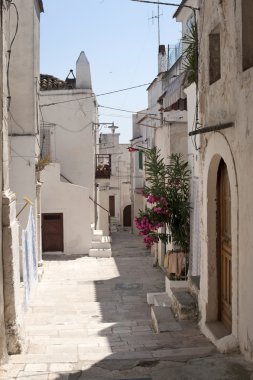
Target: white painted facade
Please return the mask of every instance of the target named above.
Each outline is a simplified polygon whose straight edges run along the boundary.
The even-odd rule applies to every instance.
[[[133,133],[132,146],[137,147],[142,146],[145,153],[145,148],[151,148],[155,146],[159,149],[161,157],[164,158],[165,163],[168,163],[169,156],[174,153],[181,153],[187,161],[188,140],[187,135],[187,113],[184,104],[184,100],[186,96],[183,92],[183,80],[181,72],[182,66],[181,57],[172,65],[168,71],[160,72],[148,88],[148,109],[136,114],[133,118]],[[141,195],[145,182],[145,168],[139,170],[139,152],[132,152],[132,158],[133,176],[132,185],[133,218],[138,215],[139,209],[143,210],[146,206],[145,198]],[[164,256],[166,249],[165,245],[160,243],[151,250],[156,252],[157,259],[160,266],[163,266]],[[159,71],[167,67],[164,63],[167,59],[164,54],[159,53],[158,68]],[[181,101],[182,105],[174,106]],[[165,50],[160,47],[159,52]],[[133,232],[138,232],[135,227]]]
[[[98,147],[99,154],[107,154],[111,155],[111,175],[109,181],[107,181],[108,191],[108,200],[111,196],[111,202],[114,202],[114,215],[112,215],[112,210],[109,210],[109,199],[108,202],[108,210],[111,211],[111,226],[115,226],[121,228],[125,227],[124,213],[127,211],[125,207],[131,206],[130,193],[130,153],[128,150],[129,144],[119,144],[119,133],[101,133],[99,139],[99,149]],[[99,188],[104,184],[98,179],[95,181],[100,184]],[[109,218],[102,210],[99,211],[104,214],[104,218]]]
[[[193,83],[185,88],[184,89],[187,99],[187,146],[187,158],[189,166],[191,170],[191,189],[190,193],[191,203],[190,239],[189,266],[189,276],[200,276],[200,221],[199,214],[200,210],[199,187],[199,135],[189,137],[189,133],[199,127],[198,121],[199,121],[196,83]],[[192,9],[186,7],[182,7],[177,10],[174,16],[177,22],[180,22],[182,26],[182,35],[189,33],[189,28],[191,24],[195,22],[195,17],[197,23],[199,13],[196,9],[195,16]],[[182,4],[197,8],[199,5],[199,0],[187,0]],[[186,47],[183,43],[183,49]]]
[[[89,188],[90,195],[93,196],[94,192],[95,158],[95,148],[94,125],[97,121],[97,108],[96,99],[91,87],[87,88],[82,88],[77,88],[41,90],[40,95],[40,102],[43,118],[41,132],[45,132],[44,149],[44,154],[49,156],[51,162],[56,162],[61,164],[61,174],[74,184]],[[84,53],[82,52],[77,61],[76,70],[77,74],[76,83],[86,83],[85,77],[87,73],[84,65],[81,59]],[[57,103],[48,107],[47,105],[52,103]]]
[[[39,96],[39,65],[40,13],[43,9],[40,1],[30,0],[24,3],[20,0],[15,1],[19,15],[19,20],[18,31],[12,49],[11,54],[9,74],[10,100],[9,107],[9,132],[10,170],[10,188],[16,193],[17,199],[17,213],[24,206],[25,202],[23,198],[26,195],[33,203],[33,212],[37,220],[37,202],[39,202],[36,192],[36,186],[37,180],[35,167],[39,153],[39,112],[38,108]],[[28,220],[29,208],[27,207],[20,215],[18,219],[22,228],[25,228]],[[10,7],[10,21],[13,34],[15,31],[17,19],[14,7]],[[37,234],[41,230],[37,227]]]
[[[252,231],[253,225],[252,196],[253,178],[252,180],[253,140],[252,130],[253,110],[252,106],[253,98],[253,70],[251,29],[253,8],[251,2],[244,2],[237,0],[232,3],[228,0],[222,2],[210,0],[201,3],[200,29],[202,30],[202,38],[200,44],[200,116],[201,128],[218,126],[219,130],[206,132],[200,135],[201,153],[200,177],[201,221],[201,278],[199,302],[201,313],[201,329],[218,347],[222,351],[229,351],[239,346],[244,355],[249,359],[253,360],[253,325],[252,321],[253,309],[253,284],[252,275],[253,261],[252,250],[253,242]],[[231,196],[231,208],[229,212],[231,216],[231,251],[232,255],[231,270],[231,303],[232,325],[230,333],[222,328],[223,324],[220,320],[218,311],[219,307],[219,292],[216,238],[217,234],[216,213],[218,208],[216,200],[217,178],[217,171],[222,158],[227,169],[229,179]],[[209,37],[214,31],[219,34],[220,46],[220,78],[210,84],[210,65]],[[215,331],[214,326],[220,326],[220,335]],[[244,68],[244,58],[249,61],[248,67]],[[244,25],[249,27],[245,35]],[[251,49],[246,46],[251,40]],[[248,15],[251,19],[249,23]]]
[[[89,63],[84,52],[81,52],[76,64],[76,77],[73,82],[61,81],[54,77],[56,83],[61,82],[64,88],[54,89],[47,84],[44,86],[41,80],[40,105],[43,118],[41,128],[41,148],[42,156],[48,158],[54,164],[59,164],[61,184],[59,183],[58,171],[50,171],[50,175],[42,174],[44,184],[42,188],[42,213],[56,213],[51,197],[55,199],[55,194],[50,190],[57,182],[62,195],[62,199],[58,208],[64,210],[63,216],[64,230],[64,252],[68,254],[81,253],[86,253],[91,244],[91,236],[90,229],[95,220],[95,153],[97,114],[97,104],[92,88]],[[79,223],[76,227],[77,208],[70,206],[79,202],[80,209]],[[74,200],[67,195],[70,190],[74,196],[75,190],[77,195],[84,194]],[[83,237],[79,239],[79,243],[74,243],[80,235],[82,230]],[[50,76],[42,76],[46,80],[51,81]],[[47,173],[47,166],[43,172]],[[76,228],[75,234],[71,232]],[[52,179],[55,173],[56,178]]]
[[[41,178],[43,183],[42,200],[42,213],[63,213],[63,225],[64,247],[64,253],[69,254],[88,254],[90,246],[90,221],[88,213],[90,200],[89,199],[89,190],[84,187],[67,183],[61,181],[59,164],[54,163],[49,165],[43,170]]]
[[[36,184],[35,165],[38,149],[36,143],[38,136],[38,98],[37,87],[39,71],[39,36],[40,14],[43,10],[43,4],[41,0],[29,0],[24,3],[17,0],[15,4],[17,8],[16,12],[14,5],[6,1],[1,1],[1,29],[0,52],[1,92],[0,90],[1,106],[0,110],[2,133],[1,153],[2,169],[1,181],[3,190],[1,206],[2,218],[0,258],[0,363],[7,361],[7,353],[16,354],[22,351],[24,344],[23,311],[21,307],[22,303],[20,276],[21,272],[19,254],[20,256],[20,227],[25,228],[27,221],[26,209],[17,222],[16,214],[24,204],[23,195],[29,196],[34,204],[33,211],[35,216],[38,202],[38,191],[36,194]],[[39,245],[39,232],[36,239]],[[18,25],[16,37],[15,31]],[[22,165],[24,161],[26,165]]]

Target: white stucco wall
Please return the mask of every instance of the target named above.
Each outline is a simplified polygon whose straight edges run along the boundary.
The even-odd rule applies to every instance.
[[[111,154],[111,176],[109,182],[109,196],[115,196],[115,215],[114,217],[121,226],[123,226],[123,211],[126,206],[131,204],[130,193],[130,153],[127,148],[130,144],[119,144],[119,134],[115,133],[110,133],[106,134],[101,134],[100,136],[99,153],[104,154]],[[101,183],[101,179],[97,179],[97,183]]]
[[[8,155],[4,158],[4,154],[8,153],[8,144],[7,140],[8,136],[8,132],[4,120],[7,116],[7,110],[5,105],[4,107],[4,102],[6,87],[6,75],[1,75],[0,80],[0,113],[1,127],[3,131],[1,135],[0,154],[1,160],[0,171],[1,175],[0,180],[1,189],[6,190],[4,189],[6,177],[6,165],[8,161],[6,163],[6,157],[8,160]],[[4,275],[3,256],[2,243],[0,249],[0,363],[4,363],[7,359],[7,345],[5,331],[5,316],[4,293]],[[4,51],[6,51],[6,45],[7,33],[6,26],[7,16],[2,7],[1,14],[0,36],[0,72],[5,74],[7,69],[6,58]],[[2,222],[2,200],[0,203],[0,216]],[[0,241],[2,242],[2,223],[1,221]]]
[[[190,197],[191,201],[191,211],[190,244],[190,256],[189,271],[190,275],[196,276],[200,276],[200,235],[199,231],[200,227],[200,219],[199,215],[200,211],[199,186],[199,154],[200,138],[199,134],[194,136],[188,137],[188,160],[189,166],[191,170],[191,185],[190,189],[191,193]],[[197,124],[198,118],[198,113],[196,88],[196,84],[194,82],[184,90],[187,96],[187,112],[188,134],[200,126]]]
[[[35,170],[34,141],[34,137],[30,136],[26,136],[22,137],[20,136],[12,140],[11,144],[12,154],[10,160],[10,188],[15,190],[17,198],[17,214],[25,204],[23,197],[26,196],[33,202],[34,216],[35,214],[36,185]],[[23,229],[25,228],[27,223],[29,211],[29,207],[26,207],[19,216],[18,219]]]
[[[91,245],[90,223],[89,214],[89,190],[83,187],[66,183],[60,181],[60,168],[59,164],[51,164],[46,167],[42,173],[41,178],[43,182],[42,189],[42,213],[63,213],[64,246],[64,253],[69,254],[87,254]]]
[[[95,123],[97,117],[93,94],[91,90],[84,90],[80,89],[76,90],[67,89],[69,90],[45,91],[41,91],[40,96],[40,102],[42,109],[44,123],[51,132],[50,139],[50,157],[52,162],[56,162],[61,164],[61,172],[68,180],[77,185],[83,186],[88,188],[91,196],[94,194],[95,142],[93,122]],[[58,103],[65,102],[49,107],[42,106],[49,103]]]
[[[11,54],[9,77],[10,96],[9,129],[10,179],[10,189],[15,192],[17,197],[17,212],[25,203],[22,196],[26,195],[30,198],[34,206],[34,215],[36,215],[36,204],[37,200],[36,193],[35,165],[39,152],[39,126],[38,95],[39,65],[40,11],[37,0],[29,0],[24,3],[20,0],[15,1],[19,15],[19,23],[18,32],[14,42]],[[16,16],[14,7],[10,7],[10,18],[11,30],[9,38],[12,39],[16,26]],[[22,228],[26,227],[28,214],[25,210],[19,220]]]
[[[97,203],[101,206],[97,206],[97,215],[98,213],[97,228],[98,230],[102,230],[104,236],[109,236],[109,212],[108,214],[109,208],[109,181],[107,180],[101,180],[100,183],[99,187],[97,189]]]
[[[202,251],[200,301],[202,317],[202,329],[206,332],[206,323],[217,319],[217,301],[213,298],[212,289],[217,285],[217,281],[212,274],[215,269],[216,233],[215,205],[217,174],[217,169],[220,158],[224,160],[228,170],[231,192],[231,224],[232,246],[232,334],[239,343],[241,349],[248,359],[253,359],[253,325],[252,321],[253,309],[253,282],[252,278],[253,258],[252,254],[253,238],[252,232],[253,224],[252,199],[253,178],[251,174],[252,170],[253,152],[252,148],[253,144],[252,124],[253,116],[253,95],[252,91],[253,81],[253,66],[246,71],[242,71],[242,32],[241,1],[237,0],[231,5],[230,0],[224,0],[221,4],[218,0],[205,2],[204,14],[201,19],[202,36],[200,48],[200,113],[202,126],[213,126],[230,122],[234,123],[233,127],[215,132],[206,133],[201,136],[201,240],[201,247]],[[221,38],[221,78],[209,86],[209,35],[218,25]]]

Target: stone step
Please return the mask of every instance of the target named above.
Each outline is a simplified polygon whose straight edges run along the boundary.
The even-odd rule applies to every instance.
[[[89,251],[89,256],[92,257],[104,258],[108,258],[112,256],[112,252],[111,249],[103,249],[91,248]]]
[[[195,299],[198,300],[199,293],[200,287],[200,276],[190,276],[188,279],[188,284],[190,292]]]
[[[171,301],[167,293],[161,293],[159,294],[155,294],[154,297],[154,306],[158,306],[169,307],[171,306]]]
[[[180,325],[176,320],[172,312],[170,307],[166,306],[151,306],[151,317],[155,332],[158,333],[167,332],[180,331],[183,329]]]
[[[111,244],[110,242],[96,241],[92,241],[92,249],[109,249],[111,248]]]
[[[100,241],[101,243],[103,235],[103,231],[101,230],[93,230],[92,235],[92,241]]]
[[[175,315],[179,320],[193,320],[198,318],[198,311],[196,299],[192,296],[188,288],[172,288],[172,298],[171,300],[172,304],[172,308]]]
[[[163,293],[159,292],[160,293],[155,292],[156,293],[147,293],[147,303],[150,305],[154,305],[155,301],[154,300],[154,296],[163,295],[167,295],[167,293],[165,292],[161,292]],[[162,305],[155,305],[158,306],[164,306]],[[170,305],[165,305],[168,306]]]
[[[96,236],[103,236],[103,230],[93,230],[93,235]]]
[[[111,240],[111,236],[102,236],[101,242],[102,241],[103,243],[107,243],[107,242],[111,243],[112,239]]]

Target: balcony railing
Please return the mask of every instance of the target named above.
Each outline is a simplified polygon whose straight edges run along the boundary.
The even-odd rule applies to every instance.
[[[111,155],[109,154],[97,154],[96,157],[96,178],[110,178],[111,174]]]
[[[168,45],[167,60],[167,70],[169,70],[176,62],[181,56],[183,51],[182,46],[182,42],[181,40],[178,44],[174,45]]]

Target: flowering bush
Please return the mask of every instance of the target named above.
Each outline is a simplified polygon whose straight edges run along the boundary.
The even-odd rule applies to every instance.
[[[183,161],[181,155],[175,154],[170,157],[170,165],[165,165],[156,148],[154,148],[146,151],[146,160],[145,167],[147,176],[146,181],[147,184],[144,189],[143,194],[147,201],[148,207],[143,211],[139,211],[139,216],[135,218],[135,225],[140,230],[139,234],[144,236],[144,243],[148,248],[159,241],[167,242],[170,236],[166,233],[162,233],[158,231],[160,227],[169,226],[172,236],[172,242],[180,247],[187,253],[189,246],[190,214],[189,191],[189,184],[190,172],[188,168],[188,163]]]
[[[145,212],[139,211],[139,217],[135,217],[135,223],[136,227],[140,230],[139,235],[144,236],[144,242],[147,248],[151,247],[155,243],[159,242],[159,239],[163,240],[167,240],[167,237],[163,236],[164,234],[158,232],[158,229],[164,226],[168,222],[170,215],[170,211],[167,200],[163,197],[158,197],[151,194],[143,194],[147,199],[147,203],[153,206],[145,208]]]

